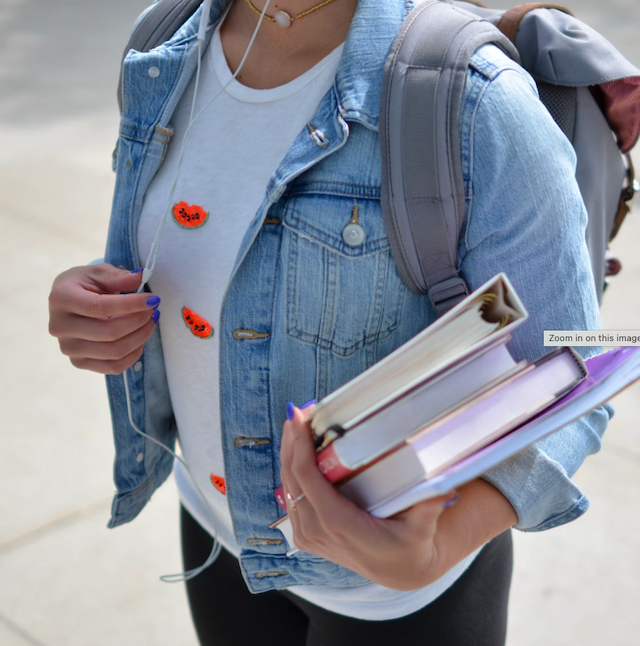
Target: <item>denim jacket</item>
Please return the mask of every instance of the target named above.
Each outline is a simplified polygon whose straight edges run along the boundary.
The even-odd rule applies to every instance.
[[[360,0],[350,29],[334,85],[320,103],[308,127],[299,134],[267,186],[262,204],[245,234],[224,299],[219,329],[221,418],[228,498],[244,576],[252,592],[299,585],[354,586],[367,581],[353,572],[304,552],[287,558],[288,547],[279,531],[267,527],[281,512],[273,496],[279,481],[279,443],[287,403],[320,399],[379,360],[437,319],[428,299],[410,292],[400,279],[390,248],[379,200],[381,163],[378,140],[378,110],[383,66],[394,37],[411,5],[403,0]],[[598,329],[599,315],[584,234],[586,214],[576,183],[574,151],[539,102],[533,79],[498,50],[488,45],[474,56],[463,99],[460,139],[466,195],[466,216],[459,244],[459,268],[473,290],[499,272],[506,272],[531,315],[509,345],[514,358],[532,360],[543,354],[543,329]],[[169,41],[147,53],[129,51],[123,66],[123,112],[115,158],[117,177],[106,255],[107,262],[131,268],[141,266],[136,231],[144,195],[171,141],[171,116],[196,67],[200,9]],[[514,505],[521,530],[540,531],[571,521],[587,510],[588,500],[570,479],[588,454],[596,452],[612,410],[605,406],[504,463],[485,475]],[[122,375],[107,378],[116,449],[115,482],[117,487],[110,528],[132,520],[172,471],[172,455],[134,432],[129,423]],[[178,435],[168,389],[160,337],[156,329],[141,358],[128,373],[132,416],[142,430],[172,448]],[[354,240],[342,236],[356,206],[365,237]],[[220,20],[229,0],[214,0],[210,15],[211,28]]]

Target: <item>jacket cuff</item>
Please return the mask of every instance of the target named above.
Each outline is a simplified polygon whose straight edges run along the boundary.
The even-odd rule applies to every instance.
[[[495,467],[481,477],[494,486],[510,501],[518,516],[518,523],[513,527],[521,531],[535,532],[550,529],[574,520],[586,512],[589,506],[589,501],[579,488],[569,478],[564,468],[539,448],[532,446]]]

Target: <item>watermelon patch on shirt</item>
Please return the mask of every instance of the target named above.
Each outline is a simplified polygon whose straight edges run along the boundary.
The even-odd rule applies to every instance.
[[[226,486],[225,479],[212,473],[211,472],[210,479],[212,484],[218,491],[224,495],[226,495]]]
[[[183,228],[190,229],[194,229],[203,226],[208,219],[209,213],[202,207],[198,205],[190,205],[184,201],[180,201],[174,205],[172,211],[175,222]]]
[[[205,319],[186,307],[183,307],[181,311],[183,320],[194,336],[203,339],[207,339],[213,337],[214,332],[213,328]]]

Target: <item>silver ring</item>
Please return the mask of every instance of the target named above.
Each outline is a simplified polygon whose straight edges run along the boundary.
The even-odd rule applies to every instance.
[[[304,498],[305,498],[305,493],[302,493],[294,499],[289,491],[286,495],[287,504],[287,508],[294,512],[296,511],[296,504]]]

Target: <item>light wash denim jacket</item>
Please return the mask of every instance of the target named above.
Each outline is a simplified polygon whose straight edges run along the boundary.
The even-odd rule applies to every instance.
[[[411,5],[403,0],[360,0],[334,83],[304,131],[299,134],[267,186],[264,199],[244,237],[224,299],[218,337],[220,345],[220,394],[227,491],[244,576],[252,592],[299,585],[353,586],[367,582],[360,575],[304,552],[288,558],[286,542],[268,544],[283,535],[267,526],[281,513],[273,494],[280,482],[279,443],[287,403],[321,398],[372,365],[436,319],[428,298],[411,293],[400,280],[391,252],[379,201],[381,164],[378,140],[378,109],[383,65],[395,35]],[[474,57],[464,97],[461,121],[461,144],[466,194],[466,217],[459,245],[459,266],[472,290],[499,272],[506,272],[531,315],[516,333],[509,347],[515,358],[532,360],[543,354],[543,330],[598,329],[599,315],[584,235],[586,215],[576,183],[574,151],[537,100],[533,80],[494,47],[485,47]],[[196,67],[199,10],[170,41],[148,53],[130,52],[124,62],[123,111],[115,160],[117,179],[106,256],[107,262],[133,269],[142,265],[137,246],[137,225],[144,195],[170,143],[172,114]],[[490,471],[485,477],[509,498],[519,517],[518,529],[537,532],[571,521],[586,511],[588,501],[570,479],[588,454],[596,452],[612,409],[602,408]],[[172,471],[172,456],[134,432],[129,423],[122,375],[107,377],[116,448],[115,481],[117,488],[110,528],[132,520]],[[129,375],[133,419],[142,430],[173,447],[177,432],[168,389],[160,337],[157,329]],[[351,246],[342,237],[357,202],[365,239]],[[221,19],[228,0],[214,0],[210,18],[212,27]]]

